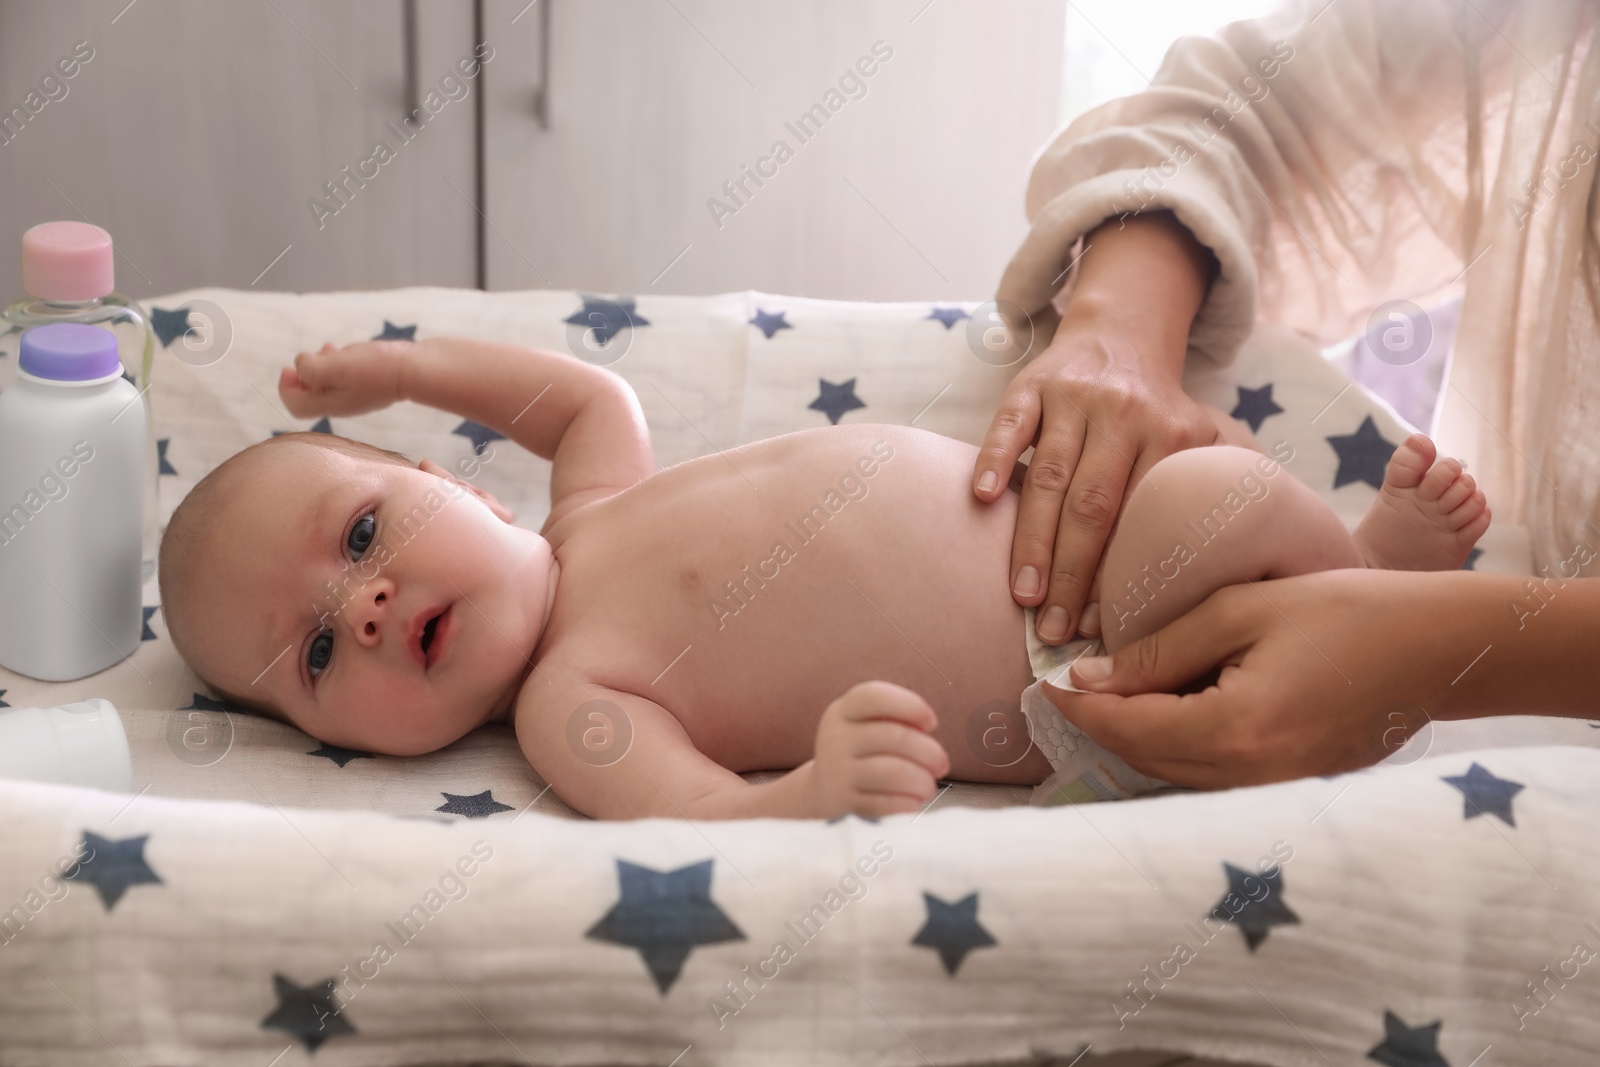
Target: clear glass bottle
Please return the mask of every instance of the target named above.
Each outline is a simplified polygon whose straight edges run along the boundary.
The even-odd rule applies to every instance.
[[[141,586],[154,576],[159,535],[158,454],[149,394],[155,341],[148,316],[136,301],[114,291],[114,256],[111,237],[104,229],[85,222],[60,221],[39,224],[24,232],[22,258],[25,296],[4,310],[5,329],[0,338],[0,390],[14,380],[18,341],[21,331],[34,326],[63,322],[82,323],[105,328],[117,337],[119,358],[127,377],[141,395],[145,418],[142,484],[142,551]]]

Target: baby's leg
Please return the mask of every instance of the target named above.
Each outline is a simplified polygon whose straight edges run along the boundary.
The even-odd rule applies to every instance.
[[[1434,444],[1425,434],[1413,433],[1392,453],[1378,497],[1352,536],[1368,567],[1407,570],[1442,570],[1459,568],[1492,521],[1485,495],[1457,459],[1438,457]],[[1220,431],[1218,443],[1262,451],[1252,434],[1238,421],[1211,405],[1200,405]]]
[[[1232,446],[1191,449],[1158,461],[1131,495],[1106,550],[1099,605],[1084,614],[1084,633],[1098,634],[1113,652],[1179,618],[1220,586],[1331,569],[1361,567],[1422,570],[1457,569],[1492,520],[1484,495],[1454,459],[1439,459],[1430,439],[1414,433],[1393,452],[1378,497],[1352,537],[1319,497],[1267,455]]]
[[[1324,502],[1268,455],[1232,446],[1215,446],[1181,451],[1156,463],[1130,496],[1105,553],[1098,617],[1101,638],[1113,652],[1181,617],[1220,587],[1323,570],[1365,567],[1363,556],[1348,531]]]

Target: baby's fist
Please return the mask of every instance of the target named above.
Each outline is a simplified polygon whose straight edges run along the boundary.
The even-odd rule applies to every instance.
[[[401,378],[403,366],[414,346],[408,341],[366,341],[339,347],[326,343],[317,353],[297,353],[293,367],[282,368],[278,386],[281,398],[291,414],[299,418],[357,415],[382,409],[401,399]]]
[[[913,691],[886,681],[869,681],[855,685],[826,708],[818,727],[812,775],[814,807],[823,818],[850,812],[873,817],[920,810],[937,792],[937,780],[949,772],[950,760],[942,745],[930,735],[938,723],[933,709]]]

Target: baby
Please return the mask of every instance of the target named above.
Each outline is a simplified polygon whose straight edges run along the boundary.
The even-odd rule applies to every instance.
[[[299,355],[278,382],[284,404],[298,417],[355,415],[409,399],[485,424],[551,462],[551,513],[538,533],[518,526],[498,499],[437,465],[327,434],[289,433],[246,448],[203,479],[173,514],[160,550],[160,597],[174,645],[200,678],[230,702],[280,718],[328,744],[401,757],[436,751],[485,723],[509,722],[533,767],[573,808],[596,818],[824,817],[915,812],[935,795],[938,778],[1036,785],[1053,776],[1093,795],[1124,795],[1150,783],[1073,730],[1040,749],[1040,679],[1063,663],[1062,651],[1043,644],[1006,587],[1018,495],[982,504],[969,489],[976,448],[933,433],[896,425],[850,424],[807,430],[703,456],[657,472],[639,401],[622,378],[574,358],[485,340],[371,341]],[[1380,495],[1353,537],[1313,492],[1252,446],[1193,448],[1153,465],[1130,495],[1106,552],[1098,627],[1111,651],[1158,629],[1224,585],[1335,568],[1457,569],[1491,519],[1483,495],[1453,459],[1437,461],[1429,439],[1414,434],[1393,454]],[[751,770],[789,771],[758,785],[739,777]],[[1243,432],[1218,411],[1218,425],[1232,439]]]

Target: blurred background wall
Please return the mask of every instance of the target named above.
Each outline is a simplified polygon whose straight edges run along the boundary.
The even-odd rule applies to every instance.
[[[1145,87],[1171,39],[1265,9],[1265,0],[1002,0],[358,0],[337,4],[301,0],[0,0],[0,300],[20,296],[19,238],[30,224],[62,217],[102,224],[116,239],[119,289],[136,297],[203,285],[288,290],[366,289],[418,284],[696,294],[749,288],[811,296],[862,299],[986,299],[1026,228],[1022,205],[1029,160],[1063,121],[1095,102]]]

